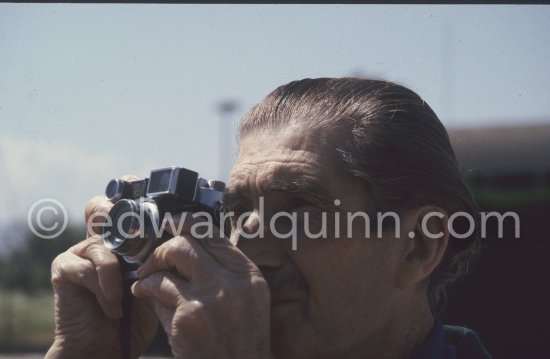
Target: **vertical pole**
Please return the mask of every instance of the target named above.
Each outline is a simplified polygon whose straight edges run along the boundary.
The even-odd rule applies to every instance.
[[[235,138],[234,123],[234,116],[239,107],[237,100],[225,100],[218,103],[217,109],[220,114],[220,122],[218,134],[219,134],[218,140],[219,156],[218,160],[219,162],[219,179],[222,181],[227,182],[233,163],[233,146]]]

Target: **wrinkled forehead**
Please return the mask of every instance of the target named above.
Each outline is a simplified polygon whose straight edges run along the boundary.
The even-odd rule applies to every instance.
[[[296,125],[292,125],[280,129],[258,130],[249,133],[240,138],[240,143],[239,158],[261,153],[270,154],[275,151],[295,155],[301,152],[309,152],[313,154],[328,155],[327,141],[328,131],[320,128],[306,128]]]
[[[240,140],[240,147],[239,156],[233,170],[228,184],[230,188],[250,181],[266,183],[282,180],[293,182],[307,181],[312,183],[316,180],[322,179],[323,175],[335,170],[334,152],[324,139],[326,135],[323,131],[312,129],[305,130],[296,126],[291,126],[280,130],[256,131],[249,133]]]

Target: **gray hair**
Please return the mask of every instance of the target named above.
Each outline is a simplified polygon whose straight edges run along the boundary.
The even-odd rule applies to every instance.
[[[370,205],[378,211],[394,211],[398,213],[424,205],[436,205],[451,214],[462,211],[471,215],[475,221],[475,230],[469,238],[450,238],[447,249],[441,262],[428,278],[427,287],[428,300],[434,316],[439,314],[445,301],[445,286],[465,274],[480,248],[478,209],[474,199],[458,170],[456,158],[446,130],[432,109],[414,92],[407,88],[387,81],[355,78],[318,78],[291,82],[274,90],[242,118],[239,131],[240,139],[252,132],[263,130],[275,130],[294,125],[306,129],[311,128],[322,129],[325,136],[319,141],[332,146],[338,167],[354,176],[361,178],[374,199]],[[452,225],[457,233],[465,233],[459,227],[467,225],[456,222]]]

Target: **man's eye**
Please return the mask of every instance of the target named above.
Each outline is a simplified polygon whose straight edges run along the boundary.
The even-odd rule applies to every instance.
[[[240,226],[244,225],[248,220],[248,218],[253,209],[249,206],[243,205],[233,205],[231,208],[231,212],[233,213],[230,219],[231,221],[231,225],[232,229],[236,229]]]
[[[293,197],[290,201],[287,206],[287,208],[289,212],[294,211],[299,211],[297,210],[303,211],[314,210],[318,207],[316,204],[309,200],[305,198],[297,197]]]
[[[237,217],[243,214],[244,213],[253,211],[251,210],[253,209],[249,206],[243,203],[235,203],[230,206],[230,212],[231,210],[234,214],[234,217]]]

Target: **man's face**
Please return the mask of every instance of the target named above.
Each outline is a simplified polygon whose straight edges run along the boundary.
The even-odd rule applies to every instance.
[[[348,225],[347,212],[365,212],[370,199],[361,181],[336,169],[333,163],[333,153],[319,144],[319,134],[288,127],[285,131],[253,133],[241,139],[240,153],[229,182],[230,204],[237,215],[246,211],[254,212],[242,224],[245,233],[255,233],[260,223],[260,197],[263,197],[264,238],[242,238],[237,231],[233,231],[232,241],[238,241],[238,246],[262,271],[271,288],[272,348],[277,357],[292,358],[312,358],[353,356],[365,353],[364,348],[375,342],[392,320],[401,299],[395,287],[396,269],[400,260],[393,233],[385,234],[383,238],[377,240],[375,232],[370,239],[365,238],[365,221],[359,217],[354,220],[350,237],[347,232]],[[270,230],[270,220],[280,211],[297,213],[298,222],[293,224],[288,218],[280,217]],[[296,227],[296,250],[292,250],[292,238],[279,239],[277,234],[291,233],[292,226]],[[326,238],[313,239],[311,234],[319,233],[323,228],[323,212],[326,212]],[[339,238],[335,238],[335,213],[339,213]],[[309,227],[305,226],[304,212],[309,214]],[[340,205],[334,205],[334,200],[340,200]]]

